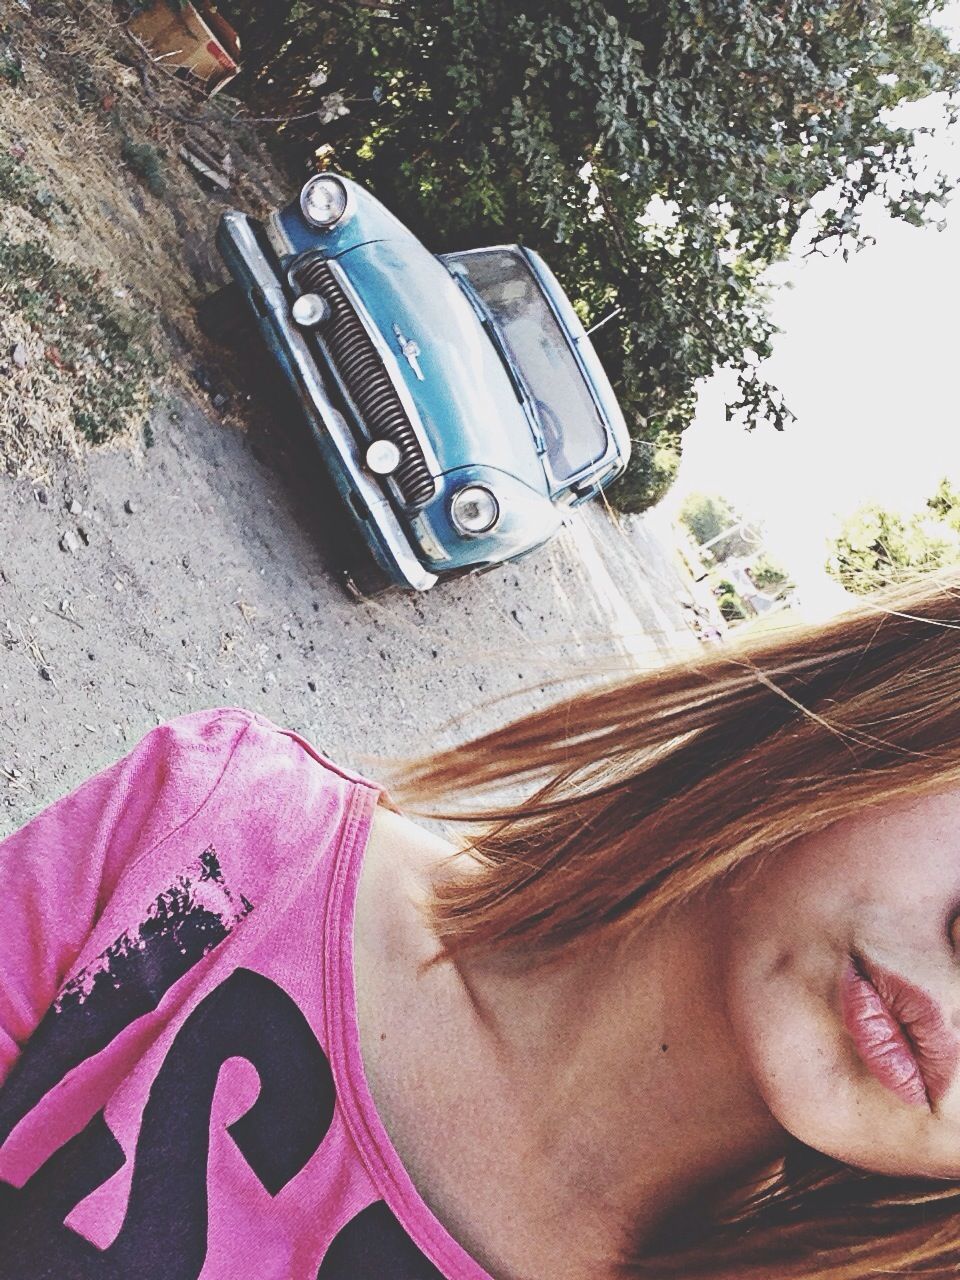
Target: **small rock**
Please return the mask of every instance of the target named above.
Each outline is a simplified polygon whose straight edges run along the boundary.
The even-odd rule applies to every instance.
[[[46,665],[41,665],[38,670],[42,679],[46,681],[52,681],[52,675],[49,669]]]
[[[25,344],[19,341],[14,347],[12,353],[12,359],[14,363],[18,368],[22,369],[26,368],[29,362],[29,354]]]
[[[317,682],[313,679],[307,679],[307,687],[311,692],[316,693],[317,691]]]
[[[78,525],[77,532],[83,544],[87,547],[90,543],[90,535],[86,528],[79,526]]]
[[[69,502],[68,509],[69,513],[75,516],[81,514],[82,510],[82,504],[75,498]]]
[[[59,542],[60,549],[66,552],[76,554],[81,548],[81,544],[79,539],[75,533],[71,530],[66,530],[62,535]]]
[[[123,508],[126,513],[131,515],[136,513],[137,508],[133,502],[129,499],[124,502],[124,506]]]
[[[35,496],[38,503],[44,506],[48,504],[49,498],[47,491],[42,486],[35,491]]]

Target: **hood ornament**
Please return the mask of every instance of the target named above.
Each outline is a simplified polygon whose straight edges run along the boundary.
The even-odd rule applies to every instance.
[[[404,335],[398,324],[394,323],[393,330],[396,336],[400,352],[407,361],[419,381],[425,381],[425,376],[420,365],[419,360],[421,349],[417,343]]]

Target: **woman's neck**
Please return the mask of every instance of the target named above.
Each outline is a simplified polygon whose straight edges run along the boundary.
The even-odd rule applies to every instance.
[[[421,910],[436,876],[444,874],[453,849],[400,817],[380,811],[368,852],[358,898],[356,957],[361,1038],[367,1078],[388,1132],[421,1194],[443,1223],[498,1280],[595,1280],[614,1271],[627,1242],[650,1235],[662,1219],[705,1186],[775,1155],[784,1136],[754,1090],[738,1056],[720,995],[721,937],[711,911],[690,906],[620,945],[591,939],[571,949],[557,965],[537,968],[506,957],[463,956],[457,963],[424,964],[437,950]]]
[[[610,1220],[623,1222],[642,1237],[654,1230],[664,1215],[710,1184],[773,1158],[785,1137],[755,1089],[738,1052],[721,994],[722,943],[714,913],[696,903],[619,944],[592,938],[571,949],[558,964],[538,969],[467,957],[455,966],[509,1077],[528,1099],[539,1150],[609,1211]]]

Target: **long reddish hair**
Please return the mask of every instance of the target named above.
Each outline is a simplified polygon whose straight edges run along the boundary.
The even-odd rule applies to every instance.
[[[566,945],[587,935],[640,927],[750,860],[787,856],[790,843],[872,806],[960,784],[960,575],[938,574],[878,596],[825,625],[787,628],[755,634],[661,669],[603,681],[471,741],[420,760],[405,771],[395,792],[403,801],[476,830],[469,842],[481,865],[480,872],[442,881],[432,906],[434,928],[446,954],[508,948],[536,961],[561,958]],[[624,1276],[850,1280],[904,1274],[955,1278],[960,1272],[960,1184],[892,1179],[855,1170],[797,1145],[773,1167],[755,1173],[748,1184],[685,1209],[681,1232],[669,1224],[625,1262]]]

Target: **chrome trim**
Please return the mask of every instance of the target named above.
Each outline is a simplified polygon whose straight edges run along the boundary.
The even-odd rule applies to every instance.
[[[294,253],[294,247],[283,226],[279,210],[275,210],[264,223],[264,231],[268,241],[278,258],[281,259]]]
[[[299,197],[299,207],[306,222],[316,231],[326,233],[344,226],[353,218],[356,208],[356,199],[349,186],[337,175],[320,173],[311,175],[302,185]],[[330,181],[335,181],[343,190],[345,198],[344,211],[336,221],[326,226],[316,222],[307,213],[304,203],[304,194],[308,186],[321,178]]]
[[[421,510],[411,517],[409,522],[415,536],[419,542],[424,554],[434,561],[449,560],[451,555],[442,545],[436,535],[432,525],[425,513]]]
[[[340,277],[330,269],[330,260],[320,251],[311,251],[294,259],[287,272],[287,281],[292,292],[299,292],[304,271],[309,269],[315,259],[319,260],[329,272],[333,286],[338,291],[370,346],[370,354],[374,362],[380,362],[384,380],[393,393],[397,394],[396,381],[390,370],[380,359],[380,346],[369,337],[368,320],[355,309],[355,295],[349,295],[341,288]],[[351,415],[364,450],[376,437],[367,416],[363,413],[334,353],[331,344],[332,327],[314,329],[309,338],[318,349],[329,375],[335,383]],[[397,395],[400,408],[420,455],[425,473],[436,489],[436,477],[421,446],[421,432],[415,422],[410,419],[405,402]],[[380,483],[386,487],[398,508],[408,512],[411,508],[395,474],[379,476]],[[305,267],[304,259],[310,259]]]
[[[394,321],[392,328],[397,340],[399,349],[419,381],[425,381],[425,376],[419,362],[422,351],[418,343],[404,335],[398,324]]]
[[[490,486],[477,482],[470,482],[457,489],[451,494],[449,507],[451,522],[458,533],[463,537],[482,537],[492,532],[500,522],[502,514],[502,506],[496,494]],[[493,501],[495,508],[495,514],[491,523],[482,530],[471,530],[463,526],[456,513],[456,502],[461,495],[472,489],[478,490],[487,494]]]
[[[277,335],[291,361],[298,398],[305,411],[312,430],[332,446],[344,471],[369,511],[386,554],[394,561],[398,572],[409,587],[423,592],[436,584],[437,576],[425,569],[415,554],[408,537],[381,488],[364,469],[357,440],[347,421],[332,402],[313,355],[303,335],[290,321],[288,297],[259,245],[246,214],[229,210],[221,217],[220,234],[229,249],[239,257],[247,274],[262,293],[266,307],[260,323],[268,323]]]
[[[328,259],[327,264],[357,314],[388,373],[403,407],[416,434],[430,474],[436,479],[443,473],[440,463],[424,428],[423,423],[401,369],[397,358],[381,331],[374,322],[360,296],[344,270],[335,259]]]

